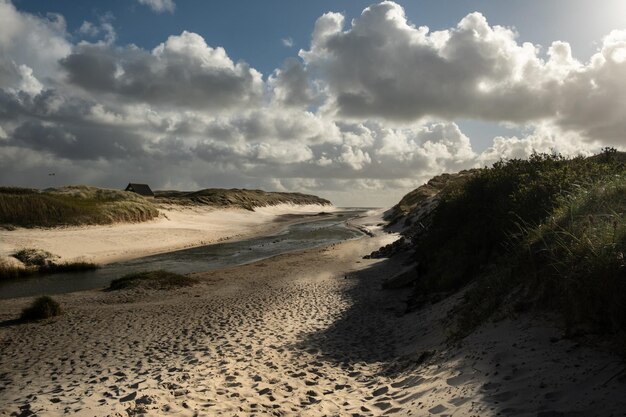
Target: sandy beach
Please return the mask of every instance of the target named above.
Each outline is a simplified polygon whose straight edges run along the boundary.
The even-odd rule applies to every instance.
[[[257,235],[272,233],[294,222],[294,218],[286,218],[285,215],[302,215],[333,211],[337,209],[331,206],[281,204],[276,206],[258,207],[253,211],[232,208],[222,209],[198,206],[194,207],[170,206],[160,208],[161,214],[157,219],[141,223],[123,223],[101,226],[82,226],[78,227],[18,229],[10,231],[4,230],[0,231],[0,256],[5,258],[23,248],[32,248],[45,250],[59,256],[61,261],[83,260],[103,264],[125,260],[233,239],[240,239]]]
[[[366,260],[361,257],[397,237],[377,232],[375,236],[276,257],[245,266],[195,274],[201,284],[175,291],[91,291],[61,295],[56,297],[67,313],[50,321],[27,324],[13,322],[30,299],[0,300],[0,415],[174,416],[368,416],[377,415],[414,416],[622,416],[626,407],[624,367],[619,358],[575,340],[564,339],[549,318],[526,316],[486,324],[460,343],[449,344],[443,323],[461,294],[414,313],[404,314],[406,290],[381,291],[382,279],[403,268],[402,259]]]

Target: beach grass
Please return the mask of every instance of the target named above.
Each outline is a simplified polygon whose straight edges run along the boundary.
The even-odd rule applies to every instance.
[[[79,185],[47,189],[42,191],[28,188],[0,187],[0,226],[8,230],[18,227],[49,227],[111,224],[121,222],[142,222],[156,218],[159,214],[158,205],[199,206],[207,206],[221,208],[240,208],[253,211],[256,207],[272,206],[280,204],[301,204],[330,205],[331,202],[316,196],[298,193],[270,192],[259,190],[233,189],[205,189],[197,191],[155,191],[156,198],[148,199],[131,192]]]
[[[24,248],[11,255],[15,259],[19,260],[22,264],[16,264],[6,259],[0,259],[0,280],[15,279],[39,273],[47,273],[78,272],[98,269],[99,265],[95,263],[82,260],[67,262],[57,262],[58,256],[44,250],[29,248]]]
[[[257,207],[274,206],[280,204],[292,204],[303,205],[307,204],[316,205],[330,205],[331,201],[312,195],[298,193],[276,192],[268,192],[260,190],[234,189],[205,189],[191,192],[179,191],[157,191],[155,194],[158,202],[182,205],[205,205],[217,207],[231,207],[242,208],[248,210],[253,210]]]
[[[133,289],[165,290],[191,286],[198,282],[196,279],[186,276],[162,270],[154,270],[128,274],[112,281],[108,288],[109,291]]]
[[[608,149],[600,155],[590,158],[579,157],[570,159],[557,155],[535,154],[528,160],[501,161],[488,168],[480,170],[443,197],[432,218],[432,226],[415,241],[416,254],[424,272],[418,280],[413,298],[416,305],[426,302],[434,294],[449,293],[467,287],[462,305],[456,311],[455,335],[464,336],[499,310],[514,314],[529,308],[550,310],[560,313],[567,333],[584,332],[620,334],[626,330],[626,165],[614,150]]]
[[[137,194],[123,191],[104,189],[87,186],[68,186],[41,191],[33,189],[10,187],[0,187],[0,223],[6,227],[51,227],[55,226],[109,224],[119,222],[140,222],[152,219],[158,216],[159,212],[155,204]]]
[[[4,259],[0,259],[0,281],[2,280],[15,279],[29,275],[31,275],[36,272],[34,268],[28,268],[8,262],[8,260]]]
[[[57,301],[48,296],[43,296],[34,300],[31,305],[23,310],[20,318],[21,320],[30,321],[46,319],[60,315],[63,313],[61,306]]]

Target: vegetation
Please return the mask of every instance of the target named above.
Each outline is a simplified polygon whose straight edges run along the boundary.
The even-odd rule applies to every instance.
[[[10,262],[6,259],[0,259],[0,281],[8,279],[15,279],[23,276],[30,275],[36,271],[28,269]]]
[[[285,203],[302,205],[307,204],[330,205],[331,202],[316,196],[298,193],[270,192],[259,190],[233,189],[205,189],[193,192],[175,191],[159,191],[155,192],[158,202],[163,203],[186,205],[205,205],[219,207],[235,207],[252,210],[256,207],[272,206]]]
[[[69,186],[60,188],[50,189],[42,191],[31,189],[8,187],[0,187],[0,224],[9,226],[34,227],[47,227],[68,225],[109,224],[116,222],[139,222],[149,220],[158,216],[159,212],[155,204],[135,193],[84,186]]]
[[[62,314],[62,309],[59,303],[50,297],[48,296],[43,296],[38,298],[28,307],[23,310],[21,316],[21,320],[39,320],[54,317]]]
[[[60,263],[56,262],[57,256],[49,252],[37,249],[29,249],[21,249],[12,256],[21,262],[21,265],[11,263],[5,259],[0,259],[0,280],[9,279],[13,279],[38,273],[50,273],[73,272],[97,269],[99,266],[94,263],[84,261],[64,262]]]
[[[135,289],[167,290],[176,288],[192,286],[198,282],[196,279],[186,276],[162,270],[156,270],[129,274],[112,281],[108,289],[110,291],[116,290]]]
[[[156,191],[156,199],[147,199],[135,193],[78,185],[44,190],[10,187],[0,187],[0,226],[10,230],[16,227],[49,227],[75,225],[86,225],[109,224],[119,222],[141,222],[153,219],[159,215],[158,207],[159,203],[189,206],[205,205],[216,207],[235,207],[252,210],[256,207],[270,206],[284,203],[297,204],[311,204],[330,205],[330,201],[311,195],[296,193],[268,192],[257,190],[233,189],[207,189],[193,192],[173,191]]]
[[[622,155],[608,148],[598,157],[566,159],[558,155],[535,154],[528,160],[502,161],[487,169],[480,170],[445,194],[433,215],[431,226],[414,240],[416,253],[424,274],[417,281],[414,302],[419,304],[437,295],[457,290],[471,282],[463,304],[459,310],[456,335],[464,335],[499,309],[513,312],[532,307],[553,309],[561,313],[568,332],[588,331],[618,334],[626,332],[626,170]]]
[[[410,192],[405,195],[398,204],[393,207],[385,217],[392,225],[402,219],[405,219],[421,205],[431,199],[444,197],[449,191],[457,188],[462,183],[479,170],[473,169],[462,171],[456,174],[451,174],[445,173],[434,177],[425,184]]]
[[[49,264],[58,257],[47,251],[40,250],[38,249],[26,248],[20,250],[14,254],[12,256],[27,266],[44,267]]]

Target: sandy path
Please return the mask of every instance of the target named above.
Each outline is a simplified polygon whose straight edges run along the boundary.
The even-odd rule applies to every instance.
[[[17,229],[12,231],[0,230],[0,257],[6,257],[20,249],[31,248],[46,250],[68,261],[82,259],[101,264],[143,257],[154,254],[213,243],[235,238],[244,238],[274,232],[294,221],[281,218],[287,214],[314,214],[323,211],[327,212],[337,210],[332,206],[280,204],[282,205],[256,208],[254,212],[242,209],[217,209],[209,207],[199,207],[183,208],[179,206],[171,206],[159,209],[161,214],[156,220],[140,223],[121,223],[110,225],[54,228],[42,229]]]
[[[614,356],[557,337],[555,329],[529,317],[487,325],[459,345],[447,346],[441,321],[456,301],[449,299],[421,312],[397,317],[402,308],[403,291],[380,291],[380,280],[402,266],[397,262],[359,259],[391,238],[379,236],[277,257],[242,267],[197,274],[203,283],[187,289],[168,292],[85,292],[58,296],[68,313],[47,323],[15,324],[7,320],[15,318],[28,300],[0,300],[0,415],[109,415],[246,416],[250,415],[305,416],[389,415],[522,416],[596,416],[623,415],[626,408],[624,368]]]

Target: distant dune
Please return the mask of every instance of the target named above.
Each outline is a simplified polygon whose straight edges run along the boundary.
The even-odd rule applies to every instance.
[[[6,228],[19,227],[43,227],[93,225],[100,225],[116,223],[133,223],[151,220],[159,216],[159,209],[165,205],[198,206],[224,208],[237,208],[252,210],[257,207],[274,206],[281,204],[304,205],[331,205],[330,201],[311,195],[296,193],[268,192],[257,190],[233,189],[208,189],[190,192],[180,191],[156,191],[156,198],[145,198],[135,193],[117,190],[96,188],[91,186],[79,185],[41,190],[12,187],[0,187],[0,224]]]
[[[281,204],[310,205],[331,205],[331,201],[312,195],[298,193],[276,192],[268,192],[260,190],[234,189],[218,189],[215,188],[196,191],[155,191],[156,202],[165,203],[171,203],[183,205],[206,205],[214,207],[234,207],[252,210],[257,207],[274,206]]]

